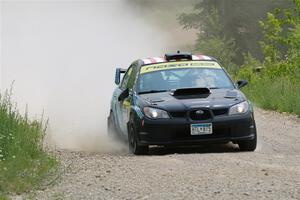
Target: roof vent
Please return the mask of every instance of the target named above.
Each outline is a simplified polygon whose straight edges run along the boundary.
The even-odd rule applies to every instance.
[[[176,53],[165,54],[165,59],[168,61],[173,61],[188,60],[192,60],[192,54],[190,53],[185,52],[181,53],[180,51],[176,51],[178,52]]]

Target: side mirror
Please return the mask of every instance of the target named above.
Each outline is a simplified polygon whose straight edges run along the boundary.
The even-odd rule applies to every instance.
[[[115,74],[115,84],[118,85],[120,84],[121,80],[121,73],[125,73],[126,71],[126,69],[117,68]]]
[[[122,101],[128,97],[129,95],[129,89],[128,88],[123,91],[121,93],[118,98],[118,101]]]
[[[238,80],[240,81],[236,81],[238,82],[236,83],[239,89],[247,85],[248,83],[248,81],[244,80]]]
[[[120,68],[117,68],[115,74],[115,84],[118,85],[119,85],[120,81],[121,73],[120,72]]]

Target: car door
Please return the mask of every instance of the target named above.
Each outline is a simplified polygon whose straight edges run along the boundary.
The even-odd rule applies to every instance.
[[[132,67],[129,67],[123,78],[121,83],[117,89],[116,90],[114,96],[115,94],[116,101],[117,101],[115,105],[116,105],[115,110],[116,110],[115,114],[115,118],[117,122],[117,126],[120,131],[124,134],[123,115],[123,100],[121,101],[118,100],[119,96],[121,95],[124,90],[126,90],[128,81],[129,81],[129,78],[132,72]]]
[[[127,136],[127,124],[129,120],[130,116],[131,103],[132,101],[133,89],[136,81],[137,73],[137,66],[136,64],[132,64],[130,68],[131,68],[130,74],[128,74],[128,81],[127,79],[125,84],[125,81],[122,89],[123,91],[127,89],[128,89],[129,93],[128,98],[127,96],[124,100],[120,101],[120,110],[122,114],[120,115],[121,119],[119,120],[123,121],[120,123],[122,124],[121,127],[120,127],[124,135]]]

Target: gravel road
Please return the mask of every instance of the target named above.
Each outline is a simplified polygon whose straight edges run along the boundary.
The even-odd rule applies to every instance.
[[[259,137],[258,149],[254,152],[237,152],[237,146],[230,144],[219,146],[209,146],[193,148],[167,149],[158,148],[152,149],[149,156],[131,156],[126,150],[112,153],[92,153],[61,151],[56,152],[62,161],[65,171],[55,184],[35,193],[33,198],[40,199],[232,199],[300,199],[300,120],[294,116],[256,109],[255,113]]]

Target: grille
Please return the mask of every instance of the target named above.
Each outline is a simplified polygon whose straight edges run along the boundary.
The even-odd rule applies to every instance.
[[[201,114],[196,112],[199,110],[193,110],[195,111],[191,111],[190,114],[190,118],[193,120],[206,120],[211,118],[211,115],[209,110],[202,110],[203,112]]]
[[[226,108],[222,108],[224,109],[214,109],[213,112],[214,116],[225,115],[228,113],[228,109]]]
[[[186,112],[172,112],[170,113],[173,118],[182,118],[186,117]]]
[[[195,113],[199,110],[194,110],[190,112],[189,117],[193,120],[206,120],[211,118],[212,117],[210,111],[208,110],[202,110],[203,112],[204,113],[200,114]],[[220,108],[218,109],[213,109],[212,112],[214,116],[228,115],[228,108]],[[171,117],[174,118],[187,118],[185,117],[189,114],[187,112],[183,111],[177,111],[175,112],[170,112]]]

